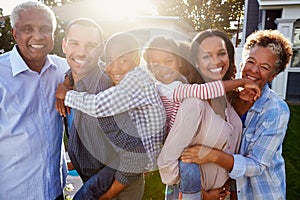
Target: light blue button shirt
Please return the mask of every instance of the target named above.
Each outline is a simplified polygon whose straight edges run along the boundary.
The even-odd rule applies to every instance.
[[[12,51],[1,55],[0,58],[0,170],[1,174],[0,179],[0,199],[53,200],[61,193],[65,183],[66,171],[64,160],[64,152],[62,140],[63,127],[61,118],[55,109],[55,91],[58,83],[63,82],[64,72],[67,70],[68,66],[65,60],[56,56],[48,56],[41,73],[30,70],[19,54],[16,45]]]
[[[249,110],[246,117],[240,149],[240,154],[234,154],[234,165],[230,175],[231,178],[236,179],[238,199],[241,200],[271,200],[286,199],[286,193],[285,168],[284,160],[282,156],[282,143],[286,133],[290,112],[287,104],[272,90],[266,85],[262,91],[262,95]]]

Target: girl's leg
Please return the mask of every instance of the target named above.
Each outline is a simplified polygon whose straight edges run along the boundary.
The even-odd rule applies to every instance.
[[[179,161],[180,175],[180,198],[183,200],[201,200],[202,195],[201,192],[201,177],[199,165],[192,163],[185,163],[181,161]]]

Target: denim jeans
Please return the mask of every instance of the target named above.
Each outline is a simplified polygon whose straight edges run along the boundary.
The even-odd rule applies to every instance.
[[[179,161],[180,179],[180,186],[179,191],[182,195],[182,199],[201,199],[201,181],[200,177],[201,177],[199,166],[198,164],[190,163],[185,163],[181,161]]]
[[[179,185],[166,185],[165,194],[165,200],[178,200],[179,196]]]
[[[74,200],[98,200],[98,198],[106,192],[112,184],[114,180],[114,177],[116,170],[106,166],[93,176],[85,182],[75,195],[73,199]]]

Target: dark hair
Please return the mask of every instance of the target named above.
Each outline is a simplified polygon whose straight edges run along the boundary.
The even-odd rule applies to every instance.
[[[177,41],[173,38],[164,36],[156,36],[150,40],[148,45],[147,45],[143,55],[144,60],[148,63],[148,50],[159,50],[166,51],[174,55],[178,58],[179,58],[181,63],[181,67],[179,69],[179,73],[183,75],[187,80],[191,84],[199,82],[201,80],[199,79],[200,75],[199,72],[194,68],[192,64],[187,61],[189,60],[187,60],[190,47],[190,43],[189,42],[181,41]]]
[[[106,61],[110,63],[114,60],[124,55],[129,53],[136,52],[136,56],[138,56],[139,48],[139,44],[135,36],[130,33],[125,32],[122,32],[114,34],[108,38],[104,48],[104,52]]]
[[[190,56],[190,61],[196,66],[197,59],[199,47],[203,40],[209,37],[214,37],[212,36],[220,37],[225,43],[229,59],[229,68],[225,75],[224,74],[223,80],[234,80],[235,78],[236,71],[235,60],[235,56],[234,47],[232,43],[226,34],[221,31],[212,29],[208,29],[197,34],[192,41],[191,45]],[[202,81],[198,83],[204,83],[203,77],[202,79],[201,77]]]
[[[98,30],[101,43],[102,43],[104,39],[103,38],[103,31],[99,25],[95,22],[92,20],[88,18],[78,18],[74,20],[73,20],[66,26],[65,31],[65,37],[67,37],[69,33],[70,28],[74,25],[80,25],[82,26],[94,28]]]

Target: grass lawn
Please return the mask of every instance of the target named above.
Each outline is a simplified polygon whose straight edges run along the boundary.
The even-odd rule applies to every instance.
[[[164,200],[164,194],[165,186],[161,181],[160,176],[158,171],[156,171],[154,172],[148,173],[145,177],[145,190],[143,200]]]
[[[291,200],[300,199],[300,105],[289,104],[290,110],[291,112],[291,116],[283,146],[283,155],[285,159],[286,163],[287,185],[287,200]],[[165,186],[161,183],[159,173],[157,172],[151,172],[146,177],[145,194],[143,200],[164,200],[164,190]]]
[[[285,159],[286,163],[287,186],[287,200],[291,200],[300,199],[300,105],[297,105],[289,104],[291,115],[289,124],[286,136],[284,141],[283,148],[283,155]]]

